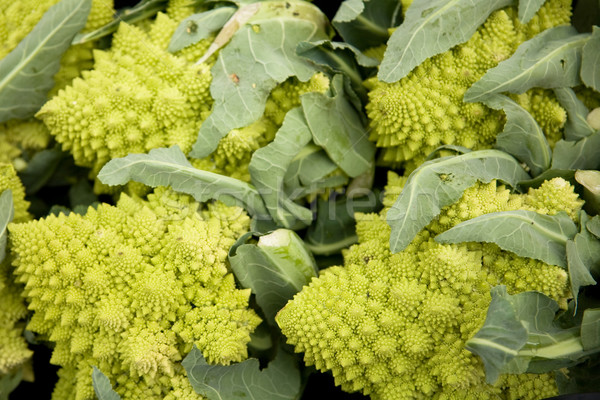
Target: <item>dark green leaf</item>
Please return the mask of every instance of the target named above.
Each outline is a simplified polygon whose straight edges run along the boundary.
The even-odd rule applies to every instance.
[[[507,119],[502,132],[497,136],[496,143],[496,147],[510,154],[529,167],[533,176],[536,176],[549,168],[552,155],[551,149],[542,130],[535,120],[532,115],[511,99],[503,95],[494,95],[484,101],[487,106],[497,110],[502,109],[505,113]]]
[[[369,141],[367,132],[358,113],[344,93],[343,76],[337,75],[332,78],[332,97],[322,93],[310,92],[300,97],[306,121],[311,131],[314,142],[325,150],[329,156],[348,176],[353,177],[359,176],[369,170],[374,162],[375,146]]]
[[[581,339],[583,346],[585,350],[598,349],[600,348],[600,309],[588,309],[584,311],[583,318],[581,325]]]
[[[600,26],[600,0],[579,0],[573,3],[574,5],[573,15],[571,19],[572,21],[572,25],[576,27],[579,32],[592,32],[593,26]]]
[[[89,181],[85,179],[79,179],[77,182],[70,186],[68,195],[69,197],[69,203],[71,208],[74,209],[77,207],[82,207],[86,209],[91,205],[96,202],[98,202],[98,196],[94,193],[93,188]]]
[[[591,135],[583,138],[577,141],[569,141],[561,140],[557,142],[554,148],[553,157],[551,167],[553,169],[574,169],[595,170],[600,169],[600,157],[598,157],[598,150],[600,147],[600,131],[597,131]]]
[[[192,386],[197,393],[211,400],[257,399],[280,400],[290,400],[297,399],[300,394],[300,374],[295,357],[286,353],[280,348],[275,359],[264,369],[260,371],[258,359],[249,359],[240,363],[227,366],[207,364],[201,352],[195,346],[182,362]]]
[[[598,92],[600,92],[600,28],[597,26],[593,26],[592,35],[584,46],[583,49],[581,71],[581,79],[585,85],[593,89]]]
[[[417,66],[427,59],[448,50],[456,45],[467,41],[476,31],[493,11],[511,4],[512,0],[414,0],[406,12],[404,22],[394,31],[387,44],[387,49],[380,67],[378,78],[382,81],[390,83],[395,82],[401,79]]]
[[[10,373],[0,376],[0,400],[9,400],[10,393],[14,391],[20,383],[22,379],[23,374],[21,369],[20,369],[13,373]]]
[[[504,211],[487,214],[465,221],[442,233],[435,238],[436,242],[443,243],[482,242],[494,243],[503,249],[514,253],[520,256],[537,259],[552,265],[556,265],[567,268],[567,257],[565,246],[569,240],[573,239],[577,233],[577,227],[566,213],[562,212],[552,216],[540,214],[533,211],[522,210]]]
[[[109,380],[98,368],[94,366],[92,374],[93,385],[94,391],[99,400],[121,400],[120,396],[113,390],[111,384]]]
[[[292,230],[279,229],[267,235],[260,237],[258,244],[245,244],[250,236],[246,235],[239,239],[235,245],[230,249],[229,256],[230,265],[236,277],[244,288],[251,288],[256,297],[256,301],[263,311],[270,325],[275,326],[275,316],[280,309],[316,275],[316,263],[302,241]]]
[[[410,175],[406,184],[400,195],[387,214],[387,221],[391,228],[390,247],[393,253],[401,251],[412,241],[416,234],[434,219],[440,212],[443,207],[450,205],[459,200],[465,189],[475,184],[478,180],[487,183],[494,179],[498,179],[514,187],[519,182],[530,178],[516,160],[506,153],[496,150],[484,150],[470,152],[462,155],[440,158],[425,162]]]
[[[354,46],[359,49],[363,50],[379,46],[385,44],[389,37],[388,29],[397,26],[401,21],[402,16],[401,3],[395,0],[347,0],[342,2],[332,21],[334,26],[346,43]]]
[[[204,202],[210,199],[218,199],[230,204],[242,204],[248,212],[258,218],[263,218],[267,217],[267,211],[257,190],[247,183],[225,176],[194,168],[186,158],[177,145],[168,148],[159,148],[151,150],[148,154],[131,154],[125,157],[111,160],[102,168],[98,175],[98,179],[103,183],[112,186],[125,184],[132,180],[152,187],[163,186],[171,186],[174,190],[192,195],[198,202]]]
[[[518,17],[521,23],[525,24],[529,22],[537,12],[542,5],[544,4],[545,0],[519,0],[518,5]]]
[[[587,222],[586,227],[588,230],[590,232],[595,236],[600,239],[600,216],[596,215]]]
[[[43,150],[35,154],[28,164],[25,170],[19,174],[22,182],[26,189],[28,195],[34,194],[40,190],[50,180],[64,158],[69,156],[57,147],[53,147],[55,148]]]
[[[284,227],[291,227],[299,223],[307,226],[312,220],[312,211],[295,203],[288,197],[283,189],[285,175],[288,167],[294,158],[311,140],[312,136],[301,109],[295,108],[287,113],[282,126],[277,133],[274,140],[266,146],[254,152],[250,164],[249,169],[253,184],[261,194],[267,209],[274,221]]]
[[[173,35],[169,44],[168,51],[175,52],[209,37],[213,33],[221,29],[229,19],[237,10],[233,7],[220,7],[214,9],[190,16],[181,22]]]
[[[29,34],[22,40],[16,48],[0,61],[0,122],[15,118],[27,118],[33,116],[46,101],[48,92],[54,85],[54,76],[60,67],[61,56],[69,47],[72,39],[78,31],[84,27],[91,7],[91,0],[62,0],[47,11],[39,22]]]
[[[197,158],[205,157],[214,151],[220,139],[233,129],[246,126],[258,119],[263,113],[267,98],[274,87],[294,75],[301,81],[307,81],[316,72],[314,66],[303,57],[298,56],[295,51],[297,44],[303,41],[312,41],[328,39],[326,18],[317,8],[309,3],[301,2],[306,18],[292,18],[282,16],[265,19],[242,26],[233,36],[230,42],[220,52],[216,63],[212,70],[211,94],[215,101],[212,112],[202,125],[198,137],[190,155]],[[268,2],[273,7],[284,2]],[[296,7],[300,2],[294,1]]]
[[[495,67],[487,71],[485,75],[468,89],[464,96],[464,101],[469,102],[481,101],[495,93],[509,92],[514,93],[522,93],[533,87],[547,88],[572,87],[580,84],[579,72],[581,65],[581,55],[583,46],[589,38],[589,34],[578,34],[572,26],[559,26],[547,30],[520,45],[510,58],[501,62]]]
[[[595,132],[586,121],[589,111],[582,101],[577,98],[572,88],[555,88],[554,92],[560,104],[567,111],[568,118],[564,128],[564,136],[567,141],[577,140],[589,136]]]
[[[5,189],[0,195],[0,262],[3,261],[6,253],[7,237],[7,226],[12,220],[14,216],[14,209],[13,205],[12,192],[10,189]]]
[[[320,147],[310,143],[303,147],[290,164],[285,174],[284,183],[287,188],[293,188],[294,191],[304,186],[309,186],[314,182],[318,182],[336,171],[338,167],[327,155],[325,151]]]

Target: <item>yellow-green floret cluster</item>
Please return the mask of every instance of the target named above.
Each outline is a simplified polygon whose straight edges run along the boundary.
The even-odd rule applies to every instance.
[[[440,145],[449,144],[460,145],[473,149],[490,148],[504,125],[504,115],[502,111],[493,110],[480,103],[463,103],[463,96],[467,89],[484,75],[486,71],[511,56],[519,45],[544,30],[559,25],[570,24],[571,0],[548,0],[530,22],[525,25],[519,23],[515,7],[510,7],[494,12],[467,42],[426,60],[398,82],[386,83],[373,78],[366,81],[369,92],[369,101],[366,108],[371,128],[370,140],[383,149],[380,162],[390,165],[404,164],[410,171],[421,164],[430,152]],[[537,90],[530,95],[518,96],[516,100],[530,110],[552,143],[560,137],[562,128],[566,120],[566,115],[550,91]]]
[[[27,328],[55,344],[51,362],[62,367],[53,400],[90,400],[95,398],[91,377],[92,367],[96,366],[106,375],[123,400],[181,398],[176,393],[192,393],[180,360],[196,345],[210,363],[228,364],[247,358],[247,344],[260,319],[248,306],[250,291],[237,289],[227,263],[227,249],[249,228],[249,216],[240,208],[216,203],[202,206],[186,195],[179,195],[165,188],[158,188],[144,200],[122,194],[116,206],[102,204],[95,208],[90,207],[84,216],[75,213],[54,215],[39,220],[8,226],[17,283],[25,284],[23,293],[33,314]]]
[[[288,341],[299,352],[304,352],[304,361],[322,371],[331,370],[336,382],[347,392],[360,391],[374,399],[527,399],[536,400],[556,395],[558,391],[552,374],[503,375],[495,385],[486,384],[483,362],[465,348],[465,343],[482,327],[491,300],[490,289],[499,284],[506,285],[510,294],[532,290],[542,292],[556,300],[563,308],[571,294],[565,269],[535,260],[521,257],[488,243],[440,244],[434,240],[434,236],[461,222],[483,214],[504,210],[527,209],[549,214],[562,209],[571,214],[581,208],[582,203],[573,192],[573,187],[559,177],[524,195],[515,195],[494,181],[487,184],[479,183],[468,189],[459,201],[443,209],[439,217],[419,233],[405,250],[392,255],[389,247],[390,229],[386,221],[387,207],[380,214],[357,214],[357,233],[359,242],[344,253],[344,265],[327,268],[281,310],[276,319]],[[390,173],[385,204],[388,208],[398,195],[406,179]]]
[[[20,293],[22,289],[14,283],[12,276],[12,269],[9,258],[0,259],[0,377],[6,374],[12,373],[23,366],[32,355],[23,336],[24,320],[28,312]],[[6,190],[10,190],[12,194],[14,214],[13,221],[22,222],[32,219],[27,210],[30,204],[25,199],[25,191],[12,165],[0,163],[0,195]]]
[[[168,52],[153,42],[145,32],[138,28],[122,22],[113,38],[113,45],[109,51],[95,51],[95,64],[93,70],[83,72],[83,78],[78,78],[43,106],[37,116],[42,119],[52,134],[64,149],[71,152],[77,165],[91,167],[94,174],[108,161],[132,153],[144,153],[151,149],[177,144],[187,153],[196,139],[203,113],[209,111],[212,104],[209,89],[211,77],[207,64],[194,65]]]

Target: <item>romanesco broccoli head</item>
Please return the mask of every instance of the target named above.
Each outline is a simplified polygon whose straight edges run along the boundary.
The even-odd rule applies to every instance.
[[[356,214],[358,242],[344,253],[344,265],[327,268],[278,313],[276,320],[290,344],[294,345],[297,352],[304,352],[304,361],[322,371],[331,370],[336,382],[345,391],[361,391],[375,399],[458,399],[468,398],[491,399],[540,399],[558,394],[552,374],[532,375],[505,375],[494,385],[486,384],[483,362],[465,348],[465,344],[483,325],[491,299],[490,288],[500,284],[506,285],[509,292],[538,291],[550,296],[566,309],[566,300],[571,297],[567,274],[564,269],[535,260],[521,257],[488,243],[439,244],[433,237],[459,223],[483,214],[505,210],[530,209],[547,215],[563,210],[570,214],[581,208],[581,202],[573,197],[573,187],[559,177],[524,195],[515,195],[494,181],[487,184],[479,183],[465,191],[461,199],[454,204],[443,209],[439,217],[419,233],[405,250],[392,255],[389,247],[390,229],[386,221],[387,210],[399,193],[406,179],[390,172],[384,211],[378,214]]]
[[[27,160],[31,158],[35,153],[48,147],[51,137],[48,130],[41,121],[32,119],[26,120],[10,120],[4,123],[0,124],[0,163],[12,163],[17,170],[23,170],[27,165]]]
[[[467,42],[426,60],[398,82],[388,84],[371,77],[366,83],[369,90],[369,101],[366,108],[371,128],[370,140],[383,149],[381,162],[385,164],[404,164],[408,170],[414,170],[438,145],[453,144],[475,149],[491,147],[503,126],[504,115],[502,111],[493,110],[480,103],[463,103],[463,96],[467,89],[484,75],[486,71],[512,55],[519,44],[548,28],[570,23],[570,0],[548,0],[528,24],[522,25],[518,20],[514,6],[495,11]],[[552,141],[556,141],[567,118],[550,91],[535,90],[532,94],[518,96],[516,100],[531,110]]]
[[[16,280],[25,285],[23,293],[33,314],[27,328],[55,344],[51,362],[62,367],[54,399],[94,399],[91,377],[92,366],[96,366],[107,376],[123,399],[162,399],[174,390],[184,390],[171,378],[185,374],[179,363],[195,344],[210,363],[228,364],[246,359],[250,334],[260,322],[260,318],[248,308],[249,290],[238,290],[227,263],[227,249],[249,228],[249,217],[241,208],[215,203],[202,206],[186,195],[179,195],[165,188],[157,188],[146,200],[122,194],[116,206],[105,204],[89,208],[86,214],[51,215],[43,219],[8,226]]]

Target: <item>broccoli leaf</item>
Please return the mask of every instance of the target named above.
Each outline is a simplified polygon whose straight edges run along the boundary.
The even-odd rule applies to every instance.
[[[600,239],[600,216],[597,215],[589,220],[586,225],[586,227],[590,233],[591,233],[595,236]]]
[[[284,185],[294,191],[289,197],[297,198],[301,187],[306,186],[310,186],[315,183],[320,181],[336,171],[338,167],[327,155],[323,149],[313,143],[309,143],[294,157],[287,170],[284,177]]]
[[[592,269],[600,273],[600,242],[587,230],[586,225],[589,219],[585,212],[581,212],[580,217],[581,229],[572,240],[567,241],[566,248],[566,252],[568,263],[569,278],[571,286],[571,291],[575,302],[577,302],[579,290],[581,286],[592,285],[597,284],[591,274]]]
[[[464,190],[473,185],[478,181],[489,182],[494,179],[498,179],[514,187],[520,181],[531,179],[514,158],[503,152],[496,150],[480,150],[456,156],[438,158],[425,162],[410,175],[406,184],[400,195],[387,214],[387,221],[391,228],[390,248],[393,253],[403,250],[423,228],[439,214],[442,208],[459,200]]]
[[[390,83],[398,81],[404,77],[413,69],[427,59],[448,50],[452,47],[468,40],[493,11],[512,4],[512,0],[414,0],[406,12],[404,21],[394,32],[388,41],[387,48],[379,72],[378,77],[381,81]]]
[[[503,92],[522,93],[533,87],[547,88],[572,87],[580,84],[579,72],[581,64],[581,57],[582,49],[590,34],[578,34],[572,26],[559,26],[547,30],[520,45],[512,56],[486,72],[484,76],[467,90],[464,96],[464,101],[469,102],[481,101],[493,94]]]
[[[23,376],[23,369],[19,369],[12,373],[7,373],[0,376],[0,400],[10,400],[9,397],[10,393],[15,389],[16,389],[22,380]]]
[[[484,101],[486,105],[494,109],[502,109],[505,113],[507,119],[502,132],[497,136],[496,147],[512,155],[520,161],[528,165],[533,176],[537,176],[550,167],[552,152],[544,133],[530,113],[525,110],[518,104],[511,99],[503,95],[494,95]]]
[[[50,149],[45,149],[35,154],[27,165],[26,169],[21,172],[20,175],[21,180],[27,190],[27,194],[30,195],[34,194],[47,184],[59,167],[62,160],[66,157],[72,157],[67,153],[63,152],[58,146]]]
[[[581,339],[583,346],[584,350],[591,350],[600,348],[600,309],[587,309],[584,313],[581,325]]]
[[[0,262],[3,261],[6,253],[7,237],[7,226],[12,220],[14,216],[14,209],[12,195],[12,191],[9,189],[5,189],[0,195]]]
[[[143,183],[151,187],[164,186],[171,186],[174,190],[192,195],[198,202],[204,202],[210,199],[218,199],[230,204],[241,204],[251,214],[257,218],[268,218],[267,212],[258,191],[249,184],[229,177],[197,169],[192,166],[181,151],[179,147],[176,145],[169,148],[159,148],[151,150],[148,154],[131,154],[125,157],[111,160],[102,168],[98,175],[98,179],[103,183],[112,186],[125,184],[131,180]]]
[[[54,76],[59,69],[62,54],[68,49],[75,34],[84,27],[91,8],[91,0],[62,0],[47,11],[39,22],[29,34],[22,40],[16,48],[0,61],[0,123],[15,118],[27,118],[33,116],[46,101],[48,92],[54,85]]]
[[[342,2],[333,19],[332,23],[345,42],[361,50],[371,48],[385,44],[389,37],[388,28],[397,26],[401,21],[402,16],[401,3],[395,0],[347,0]]]
[[[495,243],[504,250],[510,251],[520,256],[537,259],[552,265],[556,265],[567,268],[567,254],[565,247],[568,241],[574,238],[577,233],[577,227],[564,211],[552,216],[539,214],[533,211],[523,210],[514,211],[503,211],[487,214],[465,221],[438,235],[435,240],[440,243],[485,242]]]
[[[299,222],[304,225],[308,225],[312,220],[312,211],[295,203],[286,195],[284,188],[284,177],[288,167],[294,158],[313,138],[300,107],[290,110],[286,115],[282,126],[278,131],[273,141],[263,148],[256,150],[252,156],[249,168],[252,181],[262,196],[266,207],[274,221],[284,227],[291,228]]]
[[[315,72],[314,66],[306,59],[297,55],[295,50],[298,42],[328,39],[327,24],[326,17],[314,6],[307,2],[292,1],[289,13],[276,14],[266,17],[270,10],[259,11],[258,20],[252,19],[252,24],[243,25],[234,35],[226,47],[221,50],[212,72],[211,94],[215,101],[212,112],[202,125],[190,155],[196,158],[204,158],[214,151],[220,139],[233,129],[247,126],[256,120],[263,114],[267,98],[274,87],[294,75],[301,81],[307,81]],[[260,3],[262,8],[267,7],[278,11],[277,7],[287,10],[282,1]],[[291,18],[292,10],[301,11],[302,18]]]
[[[553,169],[578,169],[595,170],[600,169],[600,158],[597,149],[600,148],[600,130],[577,141],[571,141],[561,140],[556,143],[554,149],[551,167]]]
[[[525,24],[529,22],[537,12],[542,5],[544,4],[545,0],[519,0],[518,5],[518,17],[521,23]]]
[[[583,48],[581,72],[581,79],[585,85],[592,88],[598,92],[600,92],[600,29],[597,25],[593,27],[592,35]]]
[[[175,52],[209,37],[213,33],[221,29],[236,11],[235,7],[219,7],[214,9],[193,15],[183,20],[178,26],[169,43],[168,51]]]
[[[577,98],[574,91],[570,88],[555,88],[554,92],[560,104],[567,112],[568,118],[564,128],[564,136],[567,141],[572,141],[584,138],[594,133],[594,129],[591,128],[586,119],[589,112],[588,108],[584,105],[582,101]]]
[[[92,374],[93,385],[94,391],[99,400],[120,400],[121,398],[113,389],[109,380],[98,368],[94,366]]]
[[[374,161],[375,147],[368,139],[368,135],[356,110],[344,94],[343,76],[338,74],[333,77],[331,86],[333,97],[318,92],[310,92],[301,96],[301,101],[307,124],[311,131],[314,142],[323,148],[334,162],[350,177],[356,177],[368,171],[372,166]]]
[[[236,277],[245,288],[250,288],[256,296],[256,301],[264,313],[270,325],[275,326],[275,316],[279,310],[317,274],[317,267],[312,256],[295,232],[285,229],[279,229],[259,238],[258,244],[246,243],[252,234],[243,235],[230,250],[228,258],[232,269]]]
[[[195,346],[182,362],[192,386],[197,393],[208,398],[208,400],[239,399],[243,398],[256,399],[283,400],[292,400],[299,398],[301,387],[300,374],[295,357],[285,352],[279,347],[276,358],[264,369],[260,371],[258,359],[249,359],[240,363],[227,366],[207,364],[201,352]]]
[[[576,184],[575,177],[574,179],[575,172],[574,170],[548,169],[541,174],[532,179],[525,180],[518,183],[518,187],[521,192],[526,192],[530,188],[538,188],[543,182],[551,179],[556,177],[560,177],[564,179],[574,185]]]

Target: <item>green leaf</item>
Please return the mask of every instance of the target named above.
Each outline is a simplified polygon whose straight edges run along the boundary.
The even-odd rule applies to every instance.
[[[92,185],[90,183],[87,179],[79,179],[72,185],[69,188],[68,194],[69,198],[69,204],[72,209],[80,208],[87,209],[91,205],[99,201],[98,196],[94,193]]]
[[[592,276],[591,271],[600,272],[600,242],[587,230],[586,226],[589,218],[585,212],[580,212],[580,218],[581,230],[577,233],[573,239],[568,241],[566,247],[566,251],[568,263],[568,269],[572,295],[577,303],[579,290],[581,286],[593,285],[597,283]]]
[[[596,215],[587,222],[586,227],[590,233],[591,233],[598,238],[600,238],[600,216]]]
[[[411,242],[418,232],[438,216],[442,208],[452,204],[459,200],[465,189],[475,184],[478,180],[487,183],[494,179],[498,179],[514,187],[520,181],[531,179],[516,160],[506,153],[496,150],[480,150],[456,156],[444,157],[425,162],[410,175],[406,184],[400,195],[387,214],[387,221],[391,228],[390,248],[393,253],[401,251]]]
[[[333,19],[332,23],[345,42],[362,50],[379,46],[385,44],[389,37],[388,29],[396,26],[401,22],[402,16],[401,3],[395,0],[347,0],[342,2]]]
[[[121,22],[125,22],[131,24],[147,19],[156,15],[159,11],[163,11],[167,5],[168,1],[166,0],[142,0],[131,8],[126,8],[119,10],[112,21],[104,25],[93,31],[84,33],[77,33],[70,44],[75,45],[100,39],[109,35],[116,31]]]
[[[584,209],[589,213],[593,215],[596,214],[600,214],[600,171],[592,170],[579,170],[575,172],[575,179],[583,188],[583,195],[582,197],[585,201]],[[597,220],[597,217],[593,218]]]
[[[367,132],[356,109],[344,95],[343,76],[335,75],[332,80],[332,97],[322,93],[310,92],[301,96],[301,101],[306,121],[311,131],[314,142],[325,150],[329,156],[348,176],[353,177],[359,176],[369,170],[374,162],[375,146],[369,141]]]
[[[512,56],[486,72],[484,76],[467,90],[464,96],[464,101],[469,102],[481,101],[495,93],[507,92],[514,93],[522,93],[533,87],[547,88],[572,87],[580,84],[579,72],[581,64],[581,55],[583,46],[589,38],[590,34],[578,34],[572,26],[559,26],[547,30],[520,45]]]
[[[551,167],[553,169],[573,169],[595,170],[600,169],[600,157],[598,157],[598,150],[600,147],[600,130],[577,141],[571,141],[561,140],[556,143],[554,149]]]
[[[503,249],[514,253],[522,257],[527,257],[537,259],[549,264],[567,268],[567,254],[565,247],[568,241],[574,238],[577,233],[577,227],[564,211],[552,216],[525,210],[517,210],[513,211],[504,211],[487,214],[465,221],[435,237],[437,243],[483,242],[494,243]]]
[[[518,17],[520,22],[524,24],[528,23],[534,16],[538,11],[540,7],[544,4],[545,0],[519,0],[518,5]]]
[[[120,400],[121,398],[112,388],[111,384],[108,378],[94,365],[92,375],[93,385],[94,391],[99,400]]]
[[[22,380],[23,373],[22,369],[18,369],[15,373],[8,373],[0,376],[0,400],[9,400],[9,394],[15,390]]]
[[[69,47],[72,39],[76,33],[84,27],[91,7],[91,0],[62,0],[47,11],[39,22],[29,34],[22,40],[16,48],[0,61],[0,123],[15,118],[28,118],[34,115],[47,100],[47,93],[54,85],[54,76],[60,67],[61,56]]]
[[[529,188],[537,188],[544,182],[556,177],[560,177],[564,179],[574,185],[576,184],[575,177],[574,179],[575,172],[574,170],[570,170],[548,169],[541,174],[534,178],[521,181],[518,183],[518,187],[519,191],[523,192],[527,192]]]
[[[597,26],[593,26],[592,35],[583,48],[581,72],[581,79],[585,85],[593,89],[598,92],[600,92],[600,28]]]
[[[305,2],[292,1],[296,7],[301,7],[305,18],[293,18],[283,15],[257,21],[253,19],[251,24],[244,25],[233,36],[227,46],[220,51],[219,56],[212,70],[211,94],[214,99],[213,111],[203,123],[190,155],[196,158],[206,157],[216,148],[220,139],[233,129],[247,126],[256,120],[263,114],[267,98],[274,87],[293,75],[303,82],[308,81],[316,71],[313,65],[303,57],[298,56],[295,51],[298,42],[328,39],[326,18],[315,6]],[[274,7],[285,3],[275,1],[262,3]]]
[[[588,108],[584,105],[582,101],[577,98],[574,91],[570,88],[555,88],[554,92],[560,104],[567,112],[568,118],[564,128],[564,136],[567,141],[577,140],[588,136],[594,133],[596,131],[591,128],[586,119],[589,113]]]
[[[486,319],[482,328],[470,339],[466,343],[466,348],[481,358],[484,364],[486,373],[486,381],[493,384],[504,371],[505,366],[515,357],[527,341],[527,331],[519,320],[508,296],[505,286],[497,286],[491,289],[492,300],[488,309]]]
[[[175,52],[209,37],[213,33],[221,29],[236,11],[236,7],[219,7],[214,9],[193,15],[183,20],[178,26],[170,41],[168,48],[168,52]]]
[[[353,244],[357,242],[357,236],[355,230],[356,222],[354,218],[354,212],[377,212],[381,207],[381,203],[374,193],[370,191],[369,195],[355,198],[349,198],[342,196],[335,200],[328,200],[318,199],[317,206],[317,216],[315,221],[308,229],[305,239],[306,244],[313,254],[320,255],[329,255],[337,253]]]
[[[484,101],[487,106],[498,110],[502,109],[506,115],[506,121],[503,131],[497,136],[496,143],[496,147],[510,154],[529,167],[533,176],[537,176],[550,167],[552,152],[544,133],[535,120],[532,115],[511,99],[503,95],[494,95]]]
[[[300,374],[295,357],[285,352],[280,348],[274,360],[269,363],[266,369],[260,370],[258,359],[249,359],[240,363],[227,366],[207,364],[201,352],[195,346],[182,362],[192,386],[196,392],[210,400],[257,399],[282,400],[292,400],[300,397]]]
[[[584,311],[583,318],[581,325],[581,339],[583,346],[584,350],[596,349],[600,348],[600,309],[588,309]]]
[[[243,235],[229,251],[229,262],[236,277],[244,288],[251,288],[256,297],[256,301],[264,313],[270,325],[275,326],[275,316],[280,309],[313,278],[317,275],[317,269],[314,259],[302,241],[295,232],[285,229],[279,229],[259,238],[258,244],[245,244],[251,235]]]
[[[45,149],[35,154],[28,164],[25,170],[20,173],[21,180],[26,189],[28,195],[34,194],[44,187],[52,177],[57,170],[62,160],[66,157],[70,157],[70,155],[64,152],[58,147],[59,146],[49,149]]]
[[[417,66],[427,59],[466,41],[471,37],[493,11],[512,4],[512,0],[414,0],[406,12],[404,22],[394,31],[387,44],[387,48],[378,75],[379,80],[390,83],[398,81],[404,77]]]
[[[0,262],[3,261],[6,253],[7,237],[7,227],[9,223],[13,220],[14,214],[14,209],[13,205],[12,192],[10,189],[5,189],[0,195]]]
[[[261,194],[265,205],[269,213],[275,222],[284,227],[292,227],[299,223],[307,226],[312,220],[312,211],[293,202],[287,195],[284,189],[284,177],[289,165],[297,154],[311,141],[312,135],[308,127],[301,109],[298,107],[288,112],[281,127],[277,133],[274,140],[266,146],[255,151],[251,159],[249,170],[253,184]]]
[[[131,154],[125,157],[111,160],[102,168],[98,175],[98,179],[103,183],[112,186],[125,184],[132,180],[152,187],[163,186],[171,186],[174,190],[192,195],[198,202],[205,202],[210,199],[217,199],[229,204],[240,204],[251,214],[257,218],[268,218],[267,212],[258,191],[249,184],[229,177],[194,168],[186,158],[177,145],[167,148],[159,148],[151,150],[148,154]]]
[[[299,188],[304,186],[308,186],[325,178],[336,171],[338,167],[327,155],[323,149],[313,143],[309,143],[308,145],[304,146],[298,154],[294,158],[287,169],[284,179],[284,185],[288,188],[293,189],[296,193]],[[298,197],[294,192],[293,197]]]

